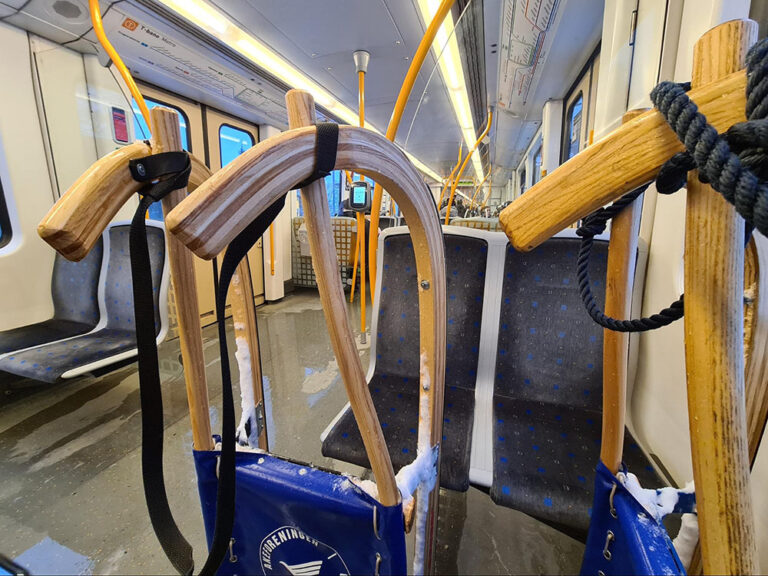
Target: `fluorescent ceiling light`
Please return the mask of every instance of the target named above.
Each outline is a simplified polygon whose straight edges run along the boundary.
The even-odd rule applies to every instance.
[[[311,93],[318,104],[344,121],[355,127],[360,123],[358,113],[337,100],[332,94],[262,42],[241,28],[216,7],[202,0],[158,0],[163,4],[206,32],[217,38],[292,88],[302,89]],[[406,151],[406,154],[417,169],[439,182],[441,178],[438,174]],[[382,135],[382,132],[366,120],[365,127]]]
[[[467,148],[471,149],[477,138],[466,87],[460,52],[454,31],[453,17],[449,11],[436,35],[432,45],[449,97]],[[433,19],[440,5],[440,0],[418,0],[418,6],[425,24],[428,25]],[[472,164],[476,175],[480,180],[484,176],[479,152],[477,149],[472,156]]]

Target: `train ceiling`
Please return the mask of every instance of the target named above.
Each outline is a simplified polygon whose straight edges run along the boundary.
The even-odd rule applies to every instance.
[[[488,104],[494,108],[495,116],[490,135],[482,149],[484,169],[494,164],[493,183],[501,186],[516,167],[541,122],[541,109],[546,99],[563,97],[587,56],[599,41],[604,0],[458,0],[453,12],[475,127],[480,132]],[[425,28],[416,0],[211,0],[215,6],[334,95],[335,99],[357,111],[357,80],[351,52],[362,49],[372,53],[366,81],[366,119],[383,133],[386,129],[401,85]],[[136,77],[252,121],[286,128],[283,94],[287,86],[226,45],[198,29],[154,0],[124,0],[101,3],[106,31]],[[455,164],[461,133],[444,83],[431,50],[413,90],[396,141],[440,175],[447,175]],[[85,53],[99,53],[88,17],[87,0],[0,0],[0,19]]]

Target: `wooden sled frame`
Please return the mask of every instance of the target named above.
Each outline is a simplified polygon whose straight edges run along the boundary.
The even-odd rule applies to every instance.
[[[442,433],[446,330],[445,304],[446,288],[442,231],[431,193],[401,150],[383,137],[365,129],[340,125],[335,170],[352,170],[370,177],[384,186],[401,207],[409,224],[415,253],[419,287],[420,333],[420,407],[419,446],[438,447]],[[299,182],[309,177],[314,170],[316,139],[314,101],[309,93],[292,89],[286,96],[291,129],[259,143],[209,179],[169,214],[167,220],[169,231],[200,257],[209,259],[216,255],[262,212]],[[382,430],[373,404],[347,317],[343,288],[339,276],[324,183],[322,179],[301,190],[314,266],[323,309],[342,377],[377,483],[380,502],[393,506],[401,500]],[[425,545],[428,571],[436,532],[439,479],[439,461],[438,478],[429,494],[418,493],[419,498],[428,498]]]
[[[704,572],[710,574],[752,574],[758,569],[749,473],[743,343],[744,222],[732,206],[693,173],[688,178],[685,253],[685,343],[689,417],[694,478],[696,485]],[[552,172],[501,213],[501,225],[516,249],[529,251],[561,229],[655,177],[664,162],[684,148],[659,112],[652,110],[632,119]],[[757,37],[757,24],[750,20],[733,20],[711,29],[695,44],[691,97],[719,132],[745,119],[745,56]],[[612,421],[609,411],[603,429],[611,441],[617,441],[624,422]],[[601,456],[609,467],[614,466],[619,446],[606,446]]]
[[[130,161],[157,153],[182,150],[178,114],[169,108],[155,107],[150,112],[154,131],[152,142],[138,141],[123,147],[101,158],[86,171],[54,205],[38,226],[38,233],[44,240],[66,258],[78,262],[90,251],[104,230],[123,205],[141,188],[141,184],[133,179],[128,166]],[[174,237],[167,235],[172,282],[177,304],[181,350],[192,426],[194,446],[201,451],[213,449],[197,293],[192,256]],[[250,354],[254,393],[257,403],[261,396],[261,378],[254,303],[247,262],[241,262],[235,275],[245,281],[233,281],[232,309],[238,335],[246,336]],[[194,190],[212,175],[207,166],[190,152],[191,167],[188,188]],[[173,191],[162,202],[165,215],[186,196],[186,189]],[[260,447],[266,448],[266,434],[263,430],[259,439]]]

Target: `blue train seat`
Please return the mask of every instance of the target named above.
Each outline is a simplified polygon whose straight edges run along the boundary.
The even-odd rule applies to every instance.
[[[100,275],[99,294],[101,318],[97,326],[90,332],[77,336],[6,354],[0,357],[0,370],[31,379],[52,383],[62,378],[72,378],[135,356],[137,354],[129,248],[129,224],[113,224],[105,231],[103,248],[107,256]],[[164,339],[167,332],[167,298],[168,276],[164,228],[161,223],[147,220],[147,230],[155,303],[155,320],[158,344]]]
[[[89,254],[79,262],[70,262],[57,253],[54,261],[51,289],[54,312],[52,318],[41,322],[0,332],[0,354],[16,351],[90,332],[97,324],[100,317],[98,301],[98,286],[103,256],[103,240],[100,238]]]
[[[416,456],[419,395],[419,339],[418,286],[413,248],[406,228],[389,228],[381,235],[379,268],[380,278],[372,328],[371,363],[368,380],[372,396],[387,443],[395,470],[411,462]],[[447,351],[441,474],[441,485],[446,488],[463,491],[469,488],[469,466],[475,402],[475,384],[477,375],[488,249],[488,243],[472,231],[446,228],[445,232],[447,287]],[[351,410],[347,406],[324,435],[322,452],[325,456],[367,467],[369,463]]]
[[[579,242],[578,238],[553,238],[529,253],[521,253],[508,246],[503,269],[493,403],[493,480],[490,493],[494,502],[523,512],[579,537],[585,536],[588,529],[595,471],[600,451],[602,407],[603,330],[590,319],[581,302],[576,271]],[[625,431],[624,461],[644,486],[665,486],[630,433]],[[604,300],[608,242],[596,241],[590,271],[593,291],[602,308]]]

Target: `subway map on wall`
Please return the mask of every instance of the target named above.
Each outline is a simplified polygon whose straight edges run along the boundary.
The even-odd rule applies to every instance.
[[[511,111],[520,110],[527,101],[537,70],[543,62],[545,41],[557,12],[559,0],[505,0],[504,4],[501,36],[499,78],[499,106]]]

